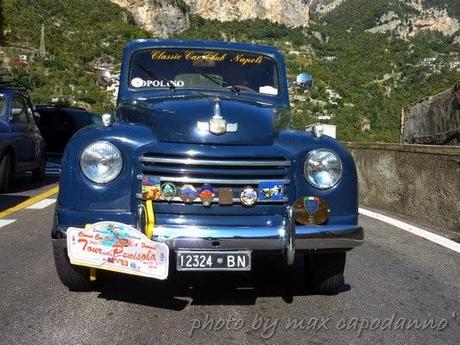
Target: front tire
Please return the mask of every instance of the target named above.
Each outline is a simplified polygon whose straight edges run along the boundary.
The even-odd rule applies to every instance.
[[[53,251],[56,269],[59,277],[62,283],[72,291],[86,291],[90,290],[92,286],[90,278],[90,272],[88,268],[80,266],[73,265],[70,263],[66,248],[64,248],[53,246]]]
[[[0,165],[0,192],[8,192],[10,187],[10,183],[12,172],[12,159],[10,154],[6,154],[1,158]]]
[[[346,252],[337,252],[335,253],[323,253],[309,254],[305,255],[305,271],[308,284],[314,292],[330,294],[338,293],[344,285],[344,271],[346,259]]]

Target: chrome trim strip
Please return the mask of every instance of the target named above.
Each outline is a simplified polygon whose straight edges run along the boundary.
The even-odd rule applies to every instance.
[[[283,182],[285,185],[290,183],[290,179],[251,179],[247,180],[237,179],[217,179],[199,178],[177,177],[168,177],[160,176],[160,181],[163,182],[196,183],[204,183],[202,184],[209,183],[219,184],[238,185],[253,185],[258,184],[261,182]],[[144,174],[139,174],[135,177],[139,180],[142,180]],[[150,176],[155,176],[155,174],[147,174]]]
[[[198,165],[221,166],[229,166],[227,165],[236,166],[254,167],[263,166],[290,166],[292,161],[284,160],[269,160],[265,161],[261,160],[212,160],[203,159],[183,158],[173,158],[153,157],[149,157],[141,156],[139,159],[141,162],[152,163],[174,164],[185,165]]]
[[[262,203],[287,203],[289,198],[285,197],[281,200],[258,200],[255,204]],[[173,199],[169,201],[165,200],[157,200],[165,203],[169,202],[180,203],[184,203],[184,201],[179,197],[174,197]],[[233,198],[233,203],[241,203],[241,200],[238,198]],[[142,198],[142,194],[140,193],[136,193],[136,197],[140,199]],[[214,198],[211,203],[218,203],[219,199],[218,198]],[[197,199],[193,201],[193,203],[198,204],[202,202],[198,199]]]
[[[294,262],[295,256],[295,236],[296,238],[295,224],[293,218],[293,210],[292,206],[287,206],[286,211],[285,224],[284,222],[285,228],[285,257],[287,265],[291,266]]]
[[[237,185],[257,185],[261,182],[283,182],[285,185],[290,183],[290,179],[223,179],[201,178],[177,177],[166,177],[160,176],[160,182],[168,182],[191,183],[201,183],[203,184],[208,183],[212,184]]]

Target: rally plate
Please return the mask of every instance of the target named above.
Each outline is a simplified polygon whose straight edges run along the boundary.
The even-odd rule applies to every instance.
[[[177,256],[176,266],[178,271],[251,271],[251,251],[208,251],[186,250],[176,250],[176,258]]]
[[[122,223],[114,222],[98,222],[84,229],[71,227],[67,229],[67,251],[71,264],[90,267],[118,272],[163,280],[168,277],[169,259],[169,249],[166,244],[152,241],[148,239],[145,235],[133,227]]]

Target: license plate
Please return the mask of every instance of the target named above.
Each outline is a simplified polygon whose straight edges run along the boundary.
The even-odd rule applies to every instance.
[[[251,251],[195,251],[179,250],[177,253],[177,270],[182,271],[247,271],[251,270]]]

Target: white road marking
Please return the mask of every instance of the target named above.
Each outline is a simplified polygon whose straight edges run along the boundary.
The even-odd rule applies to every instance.
[[[27,209],[42,209],[47,207],[55,203],[56,201],[56,199],[44,199],[26,208]]]
[[[7,220],[9,219],[0,219],[0,228],[10,224],[14,222],[16,221],[13,219]]]
[[[423,238],[459,253],[460,253],[460,244],[445,237],[435,234],[431,232],[393,218],[362,208],[359,208],[359,213],[364,215],[384,222]]]

